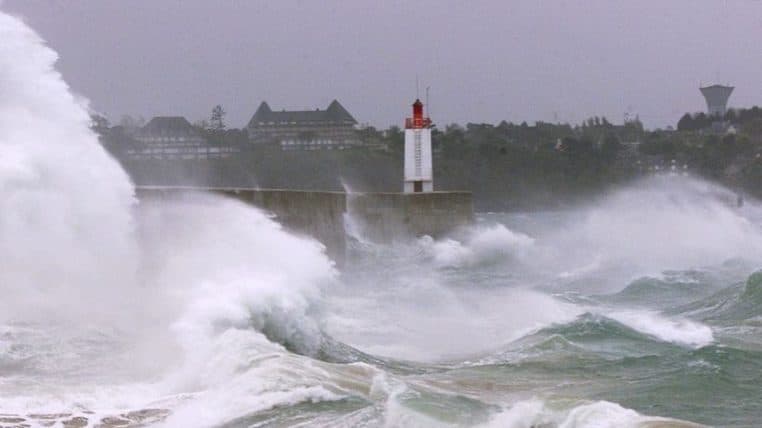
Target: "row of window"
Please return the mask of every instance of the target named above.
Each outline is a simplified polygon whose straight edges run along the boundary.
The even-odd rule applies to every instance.
[[[315,146],[328,145],[343,144],[348,142],[346,141],[339,141],[328,139],[314,139],[312,140],[283,140],[280,142],[282,146],[284,145],[288,146],[295,145],[306,145]]]
[[[329,146],[281,146],[281,149],[285,151],[296,150],[314,151],[315,150],[343,150],[351,148],[350,146],[340,145],[331,145]]]
[[[351,121],[298,121],[300,122],[292,121],[269,121],[267,122],[261,121],[257,123],[257,126],[272,126],[277,125],[282,126],[305,125],[352,125],[355,123]]]
[[[200,137],[182,137],[170,136],[168,137],[138,137],[137,140],[144,142],[199,142],[204,142],[204,139]]]
[[[232,154],[184,154],[180,155],[176,154],[156,154],[150,155],[130,154],[127,158],[134,160],[188,160],[219,159],[229,158]]]
[[[199,153],[203,154],[208,153],[233,153],[238,151],[231,147],[185,147],[181,148],[175,147],[160,147],[158,148],[148,148],[140,150],[134,150],[132,149],[125,151],[129,154],[166,154],[189,153]]]

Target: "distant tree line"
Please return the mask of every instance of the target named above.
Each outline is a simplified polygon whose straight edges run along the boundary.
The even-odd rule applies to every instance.
[[[733,125],[752,128],[749,130],[756,134],[762,129],[762,110],[757,105],[747,109],[728,109],[724,116],[710,116],[703,112],[695,113],[687,113],[682,116],[677,124],[677,131],[697,131],[706,129],[711,127],[712,123],[719,121],[727,122]]]
[[[532,209],[566,205],[642,175],[656,173],[676,165],[693,173],[762,196],[762,109],[755,108],[730,110],[723,119],[737,127],[736,133],[711,131],[712,119],[701,113],[683,115],[676,130],[646,130],[638,118],[616,125],[604,117],[591,117],[578,124],[538,122],[532,124],[503,121],[496,125],[484,123],[433,125],[432,134],[435,162],[435,187],[445,190],[465,189],[473,191],[478,209]],[[340,151],[281,151],[277,145],[250,144],[246,129],[229,128],[225,122],[225,109],[218,105],[213,108],[209,119],[196,122],[193,126],[212,144],[235,144],[244,148],[232,158],[200,161],[122,161],[136,182],[147,184],[183,184],[182,180],[203,184],[341,190],[345,181],[358,190],[375,191],[398,191],[401,183],[404,131],[396,125],[383,130],[370,126],[361,127],[357,132],[358,138],[369,147],[386,147],[386,150],[368,150],[361,147]],[[118,156],[119,148],[131,144],[127,128],[137,126],[143,119],[122,118],[119,125],[111,127],[103,117],[93,117],[93,128],[104,137],[104,143]]]

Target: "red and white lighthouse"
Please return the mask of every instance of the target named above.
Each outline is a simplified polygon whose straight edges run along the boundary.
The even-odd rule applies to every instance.
[[[433,177],[431,135],[431,120],[424,116],[423,103],[417,98],[413,106],[413,118],[406,118],[405,125],[404,189],[404,193],[433,192]]]

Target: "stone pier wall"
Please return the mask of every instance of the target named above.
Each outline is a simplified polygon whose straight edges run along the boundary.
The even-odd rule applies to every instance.
[[[338,263],[343,263],[346,251],[346,235],[344,221],[344,216],[346,212],[346,194],[342,192],[326,192],[283,190],[255,190],[246,195],[252,204],[274,214],[278,222],[291,231],[311,236],[325,245],[329,256]]]
[[[276,220],[288,230],[297,234],[311,236],[325,245],[327,253],[336,263],[343,263],[346,251],[346,234],[344,226],[344,215],[346,211],[346,194],[342,192],[328,192],[262,189],[182,187],[160,186],[138,186],[135,193],[139,199],[150,198],[160,198],[183,193],[200,192],[218,194],[237,199],[257,207],[275,216]]]
[[[348,196],[348,213],[357,222],[366,238],[379,242],[388,242],[394,240],[425,235],[440,237],[456,229],[470,224],[473,220],[473,207],[472,194],[468,192],[432,192],[428,193],[357,193]]]
[[[342,192],[329,192],[264,189],[175,187],[158,186],[138,186],[135,191],[139,199],[167,197],[177,193],[202,192],[219,194],[238,199],[271,213],[288,230],[299,234],[312,236],[326,246],[327,253],[336,263],[343,264],[346,253],[345,213],[349,213],[352,221],[359,225],[364,236],[376,242],[385,242],[408,239],[412,236],[430,235],[437,238],[473,222],[473,205],[471,192],[393,193],[361,193],[348,195]]]

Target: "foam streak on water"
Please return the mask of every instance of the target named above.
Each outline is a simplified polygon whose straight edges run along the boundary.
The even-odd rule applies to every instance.
[[[664,341],[685,345],[698,347],[705,346],[711,343],[714,339],[711,328],[705,325],[686,319],[670,319],[653,312],[643,311],[631,310],[629,311],[619,311],[610,313],[609,317],[622,323],[638,331],[655,337]]]

